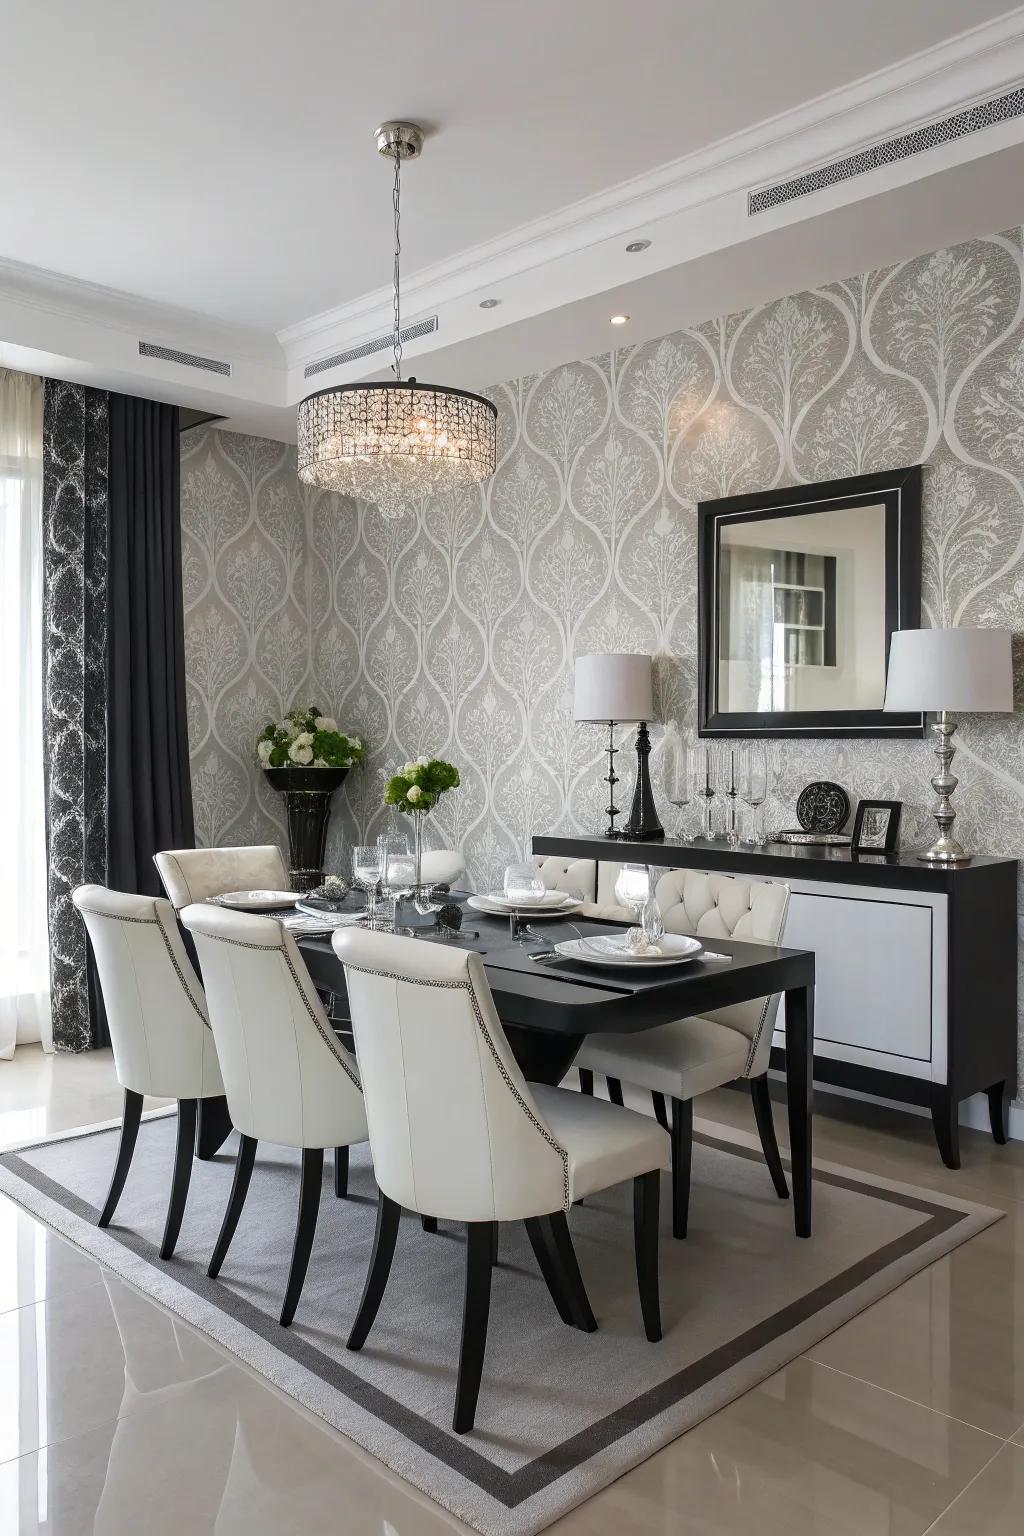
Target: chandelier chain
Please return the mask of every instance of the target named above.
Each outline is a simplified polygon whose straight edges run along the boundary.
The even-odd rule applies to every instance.
[[[393,359],[393,370],[396,380],[401,380],[402,350],[400,298],[400,259],[401,249],[400,230],[401,152],[396,146],[393,197],[394,235],[394,271],[393,275],[394,293],[393,306],[394,312]]]

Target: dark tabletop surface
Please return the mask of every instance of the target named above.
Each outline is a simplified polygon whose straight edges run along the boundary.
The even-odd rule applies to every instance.
[[[498,1011],[503,1020],[538,1029],[578,1032],[642,1029],[686,1015],[814,982],[814,958],[811,952],[716,938],[706,940],[708,950],[733,956],[730,962],[697,959],[685,964],[640,973],[632,969],[590,966],[560,958],[539,963],[528,957],[546,947],[536,940],[522,946],[511,940],[508,919],[492,917],[464,907],[464,931],[449,943],[481,953]],[[344,973],[327,937],[297,939],[316,984],[341,991]],[[621,931],[627,925],[588,920],[549,920],[533,917],[531,927],[556,943],[583,935]],[[425,936],[420,942],[442,942]]]

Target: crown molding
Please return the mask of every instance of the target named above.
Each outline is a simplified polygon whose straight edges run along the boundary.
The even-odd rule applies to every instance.
[[[617,184],[414,273],[403,281],[404,310],[411,316],[431,312],[612,240],[635,234],[660,221],[698,210],[710,202],[799,174],[815,166],[965,108],[1024,80],[1024,6],[678,159]],[[387,326],[391,310],[391,287],[383,286],[277,332],[293,378],[309,362],[367,339]],[[913,157],[917,175],[926,175],[935,168],[942,146]],[[871,192],[872,172],[847,185],[842,195],[853,201]],[[673,251],[646,252],[645,273],[680,259]],[[641,275],[625,255],[606,287]],[[814,197],[789,205],[783,218],[806,218]],[[974,154],[984,154],[994,130],[983,130],[970,137]]]
[[[106,286],[0,257],[0,303],[16,305],[45,315],[88,324],[188,351],[217,351],[240,363],[283,366],[284,359],[280,345],[271,332],[225,322],[183,308],[155,302]]]

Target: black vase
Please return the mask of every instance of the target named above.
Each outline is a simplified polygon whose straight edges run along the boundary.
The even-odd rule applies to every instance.
[[[269,784],[285,796],[289,842],[289,870],[293,888],[298,891],[307,891],[323,883],[324,877],[323,863],[333,794],[347,778],[348,768],[289,767],[267,767],[264,771]]]

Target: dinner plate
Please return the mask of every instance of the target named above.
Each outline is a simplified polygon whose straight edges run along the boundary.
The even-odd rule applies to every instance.
[[[687,936],[666,934],[650,950],[641,953],[631,952],[625,948],[625,934],[592,936],[555,945],[555,951],[564,957],[586,964],[634,968],[653,968],[676,965],[691,961],[699,956],[703,948],[699,940]]]
[[[279,909],[283,907],[295,907],[299,895],[292,891],[281,891],[262,889],[255,889],[224,893],[212,899],[215,903],[231,909],[254,912],[265,912]]]
[[[584,904],[582,899],[573,898],[563,894],[560,902],[512,904],[503,897],[499,899],[493,896],[470,896],[467,901],[467,905],[475,910],[492,915],[509,916],[515,915],[520,916],[531,914],[538,917],[550,917],[568,915],[578,912]]]

